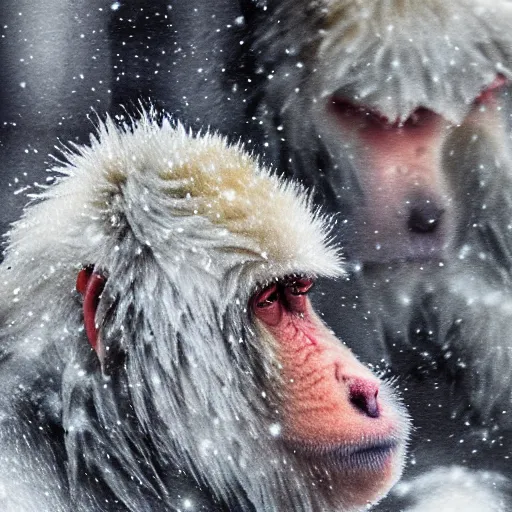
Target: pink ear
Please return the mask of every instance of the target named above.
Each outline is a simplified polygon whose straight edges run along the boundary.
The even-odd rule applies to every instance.
[[[76,285],[77,291],[83,295],[83,303],[84,325],[87,337],[93,349],[99,354],[101,347],[98,346],[98,330],[96,326],[95,319],[96,313],[100,298],[106,283],[106,277],[94,271],[93,267],[89,266],[84,268],[78,273]]]

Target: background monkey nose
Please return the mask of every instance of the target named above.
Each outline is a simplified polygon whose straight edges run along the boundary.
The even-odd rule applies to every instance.
[[[422,204],[415,204],[411,209],[407,224],[408,230],[417,233],[433,233],[438,227],[441,221],[445,209],[439,208],[434,202],[426,201]]]

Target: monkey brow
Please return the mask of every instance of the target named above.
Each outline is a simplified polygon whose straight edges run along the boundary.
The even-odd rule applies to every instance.
[[[257,283],[255,289],[256,291],[261,290],[271,285],[276,284],[288,286],[301,280],[307,280],[316,281],[316,276],[308,273],[293,273],[291,274],[287,274],[283,276],[276,276],[270,279]]]

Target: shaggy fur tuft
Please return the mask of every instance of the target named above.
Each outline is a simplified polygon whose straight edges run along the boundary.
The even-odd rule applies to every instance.
[[[194,135],[165,119],[158,125],[149,114],[131,128],[116,128],[109,119],[87,147],[65,156],[69,163],[55,169],[62,177],[31,206],[10,233],[10,242],[0,273],[1,352],[0,435],[3,463],[0,469],[0,508],[5,511],[107,511],[202,510],[290,510],[310,512],[330,507],[315,490],[314,475],[282,447],[275,434],[279,421],[275,405],[278,399],[266,384],[278,378],[273,344],[263,343],[245,324],[246,304],[257,286],[287,274],[342,275],[339,250],[329,244],[329,221],[312,210],[301,189],[282,180],[259,166],[238,146],[229,148],[223,139],[213,134]],[[96,317],[104,350],[101,366],[84,333],[79,293],[74,290],[77,273],[84,263],[108,270],[108,279]],[[393,393],[383,385],[383,398]]]
[[[273,17],[280,21],[260,35],[257,45],[268,56],[272,56],[277,69],[290,60],[307,60],[300,68],[303,77],[313,72],[317,79],[313,81],[307,96],[320,99],[339,91],[356,102],[372,106],[391,120],[406,120],[419,106],[431,109],[456,123],[463,119],[477,94],[500,73],[512,78],[512,35],[510,29],[512,22],[512,6],[502,2],[498,8],[491,0],[364,0],[318,0],[298,9],[293,2],[281,2]],[[309,37],[297,39],[298,30],[304,31],[304,27],[310,27]],[[293,88],[289,88],[290,98],[283,101],[284,109],[293,104]]]

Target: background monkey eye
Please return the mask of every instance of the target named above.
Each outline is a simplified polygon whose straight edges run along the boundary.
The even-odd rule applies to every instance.
[[[342,97],[334,97],[331,108],[340,116],[347,121],[352,121],[356,120],[368,127],[375,126],[384,127],[384,128],[393,126],[393,122],[389,120],[386,116],[375,109],[366,106],[354,104]]]
[[[415,110],[403,124],[403,127],[419,127],[428,126],[429,122],[433,122],[437,119],[437,115],[435,113],[428,109],[420,107]]]
[[[493,100],[498,92],[510,83],[507,78],[500,74],[501,75],[497,75],[493,82],[485,88],[475,100],[475,104],[484,104],[489,102]]]

